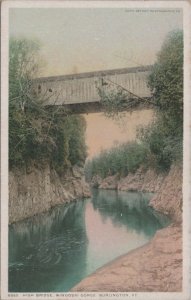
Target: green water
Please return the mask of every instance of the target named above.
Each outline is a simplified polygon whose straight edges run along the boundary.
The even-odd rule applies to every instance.
[[[104,190],[92,190],[92,199],[89,199],[56,207],[47,213],[11,225],[9,229],[9,292],[64,292],[68,291],[81,280],[93,272],[98,268],[111,261],[117,257],[148,242],[158,229],[165,227],[169,224],[169,220],[165,217],[157,213],[148,206],[148,201],[151,196],[150,194],[109,191]]]

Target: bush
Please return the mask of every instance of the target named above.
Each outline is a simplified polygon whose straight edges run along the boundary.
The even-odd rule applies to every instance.
[[[34,160],[39,163],[49,162],[53,168],[62,173],[68,167],[76,164],[83,165],[85,161],[87,153],[85,142],[85,130],[86,126],[84,118],[80,116],[67,116],[59,114],[59,115],[54,114],[54,117],[47,112],[47,116],[38,114],[35,118],[32,112],[25,113],[11,110],[9,114],[9,162],[10,168],[14,166],[22,166],[28,164]]]
[[[139,130],[138,136],[140,140],[148,149],[147,166],[154,168],[160,171],[168,171],[172,163],[178,160],[182,160],[183,150],[183,144],[182,146],[183,141],[182,136],[175,136],[169,135],[161,120],[157,118],[157,120],[147,127]]]
[[[108,150],[102,151],[100,155],[86,162],[85,169],[86,178],[89,182],[93,177],[93,176],[98,175],[104,178],[108,176],[118,174],[121,176],[126,176],[130,172],[134,173],[144,162],[147,155],[148,150],[146,146],[142,144],[135,142],[130,142],[132,143],[127,143],[116,146]]]

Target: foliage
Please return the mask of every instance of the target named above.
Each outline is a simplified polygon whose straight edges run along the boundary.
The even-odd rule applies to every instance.
[[[55,168],[62,173],[63,170],[68,167],[76,164],[80,166],[84,164],[87,154],[87,148],[85,144],[85,134],[86,124],[84,118],[81,116],[68,116],[61,119],[55,118],[55,122],[51,129],[49,133],[56,145],[56,149],[54,150],[52,154],[53,163]]]
[[[9,104],[10,108],[16,109],[24,111],[26,105],[29,110],[30,107],[39,104],[33,98],[31,93],[29,92],[31,87],[32,80],[39,72],[43,64],[43,60],[40,56],[40,45],[38,41],[34,40],[29,40],[24,38],[20,39],[11,38],[9,45]]]
[[[167,37],[158,56],[157,62],[154,66],[151,74],[149,78],[149,86],[153,93],[154,99],[163,122],[164,122],[166,127],[169,131],[169,134],[173,134],[173,130],[181,132],[183,125],[183,35],[182,31],[177,30],[170,33]]]
[[[145,145],[134,142],[127,143],[121,144],[112,148],[108,150],[102,151],[100,155],[96,157],[91,160],[87,161],[85,168],[86,179],[91,180],[94,175],[98,175],[103,178],[111,175],[118,174],[121,176],[126,176],[130,172],[135,172],[143,163],[147,154],[147,148]]]
[[[19,40],[15,39],[10,39],[10,46],[9,75],[9,165],[11,169],[14,166],[24,166],[36,161],[38,165],[47,162],[60,173],[63,173],[65,169],[72,165],[84,163],[86,157],[85,134],[85,129],[86,125],[82,116],[68,116],[63,108],[55,107],[46,108],[38,98],[31,91],[32,79],[38,74],[40,57],[39,52],[39,44],[35,41],[24,39]]]
[[[126,110],[130,110],[135,109],[136,106],[140,103],[139,99],[129,97],[129,93],[118,87],[115,88],[108,84],[107,88],[97,87],[99,96],[100,96],[100,102],[103,107],[105,116],[110,118],[114,120],[117,120],[123,116],[123,112]]]
[[[146,150],[142,163],[145,165],[154,167],[160,171],[164,171],[168,170],[173,162],[182,159],[183,143],[183,34],[181,30],[177,30],[170,33],[167,37],[158,55],[157,61],[153,67],[150,75],[148,79],[148,83],[153,95],[152,103],[155,110],[155,121],[147,127],[139,129],[137,137],[139,141],[139,146]],[[134,109],[138,103],[138,99],[134,104],[128,102],[128,93],[123,88],[123,91],[120,87],[115,90],[109,86],[106,88],[100,88],[99,92],[100,94],[101,102],[105,109],[106,115],[115,119],[121,110],[128,109]],[[101,156],[92,161],[92,165],[97,165],[91,168],[95,174],[96,170],[100,176],[104,176],[108,174],[103,167],[101,167],[111,154],[109,152],[102,154],[102,164],[98,167],[101,160]],[[115,155],[115,164],[119,165],[115,169],[116,172],[123,170],[123,168],[118,157],[120,154],[121,149],[116,149],[119,153]],[[132,157],[132,164],[136,163],[134,149],[129,148],[132,152],[131,154],[126,150],[123,154],[125,158],[128,152],[128,157]],[[128,165],[128,169],[131,169],[129,158]],[[110,161],[111,167],[114,163],[114,161]],[[100,172],[100,167],[103,173]]]
[[[147,166],[153,167],[160,171],[167,171],[170,167],[172,163],[182,158],[182,151],[183,149],[182,144],[183,140],[181,135],[169,135],[165,128],[164,124],[160,118],[156,119],[152,124],[145,128],[140,128],[138,132],[138,136],[140,139],[140,141],[148,147]]]
[[[140,140],[148,146],[150,150],[150,162],[157,168],[161,170],[168,170],[173,162],[182,159],[183,143],[183,35],[182,31],[172,31],[167,37],[158,56],[158,61],[154,66],[148,83],[152,91],[157,108],[156,117],[156,121],[150,126],[141,130],[139,133]]]

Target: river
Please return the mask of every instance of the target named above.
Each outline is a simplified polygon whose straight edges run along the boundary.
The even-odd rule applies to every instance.
[[[121,255],[145,244],[151,239],[157,230],[168,225],[170,222],[166,217],[153,210],[148,204],[151,194],[146,193],[122,192],[94,189],[92,192],[92,198],[58,206],[48,212],[11,225],[9,228],[9,292],[67,292],[77,283],[100,267]]]

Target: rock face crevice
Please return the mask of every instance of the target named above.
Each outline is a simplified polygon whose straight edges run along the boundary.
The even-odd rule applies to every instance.
[[[69,171],[66,172],[65,176],[59,176],[56,171],[51,169],[48,164],[42,168],[31,167],[30,170],[22,169],[15,169],[9,172],[9,224],[35,215],[49,210],[50,208],[60,204],[83,198],[90,197],[90,189],[84,178],[83,169],[76,166]]]
[[[135,174],[131,174],[121,180],[117,177],[113,178],[108,178],[103,182],[99,182],[99,188],[106,188],[113,185],[115,179],[116,189],[129,190],[135,190],[155,192],[154,197],[150,200],[150,205],[157,210],[170,216],[172,220],[172,224],[166,228],[159,230],[150,242],[142,247],[138,248],[106,265],[101,268],[94,273],[83,280],[70,291],[75,292],[151,292],[182,292],[182,280],[183,276],[182,271],[182,187],[182,166],[174,165],[171,169],[168,174],[158,175],[153,173],[154,171],[148,170],[144,175],[140,170]]]

